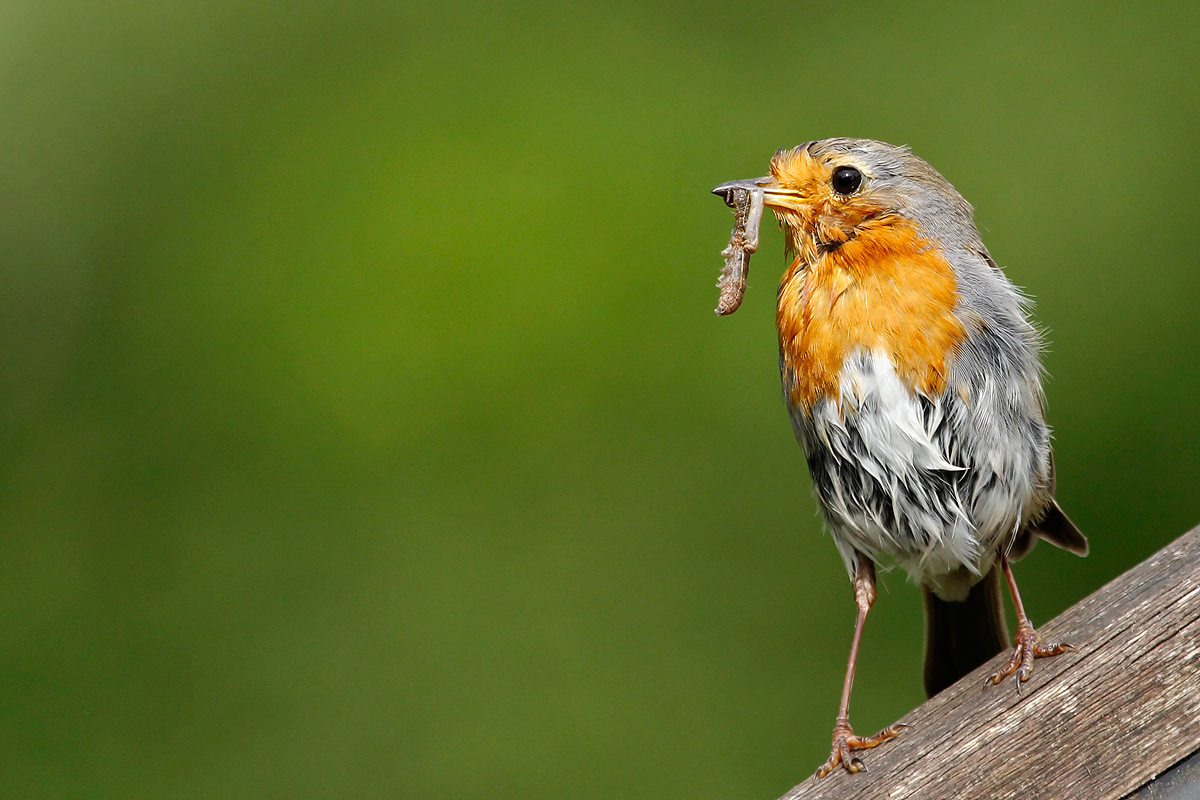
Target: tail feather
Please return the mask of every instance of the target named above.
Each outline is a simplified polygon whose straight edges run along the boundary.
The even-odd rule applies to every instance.
[[[927,587],[923,587],[926,623],[924,682],[926,693],[930,698],[1009,646],[1009,639],[1002,601],[999,573],[995,567],[973,588],[963,602],[951,602],[940,599]]]

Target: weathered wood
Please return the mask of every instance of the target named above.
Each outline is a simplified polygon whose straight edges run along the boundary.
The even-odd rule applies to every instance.
[[[1186,759],[1127,797],[1126,800],[1200,800],[1200,751]]]
[[[1107,800],[1123,798],[1200,748],[1200,528],[1196,528],[1038,629],[1044,639],[1071,642],[1077,650],[1052,659],[1038,659],[1031,679],[1018,691],[1011,679],[998,687],[983,687],[983,681],[1009,654],[1003,654],[902,718],[911,728],[878,749],[861,754],[870,771],[850,774],[841,769],[823,780],[808,778],[780,800],[948,798],[1081,798]]]

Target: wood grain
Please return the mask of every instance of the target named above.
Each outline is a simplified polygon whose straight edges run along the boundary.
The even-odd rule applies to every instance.
[[[840,770],[821,781],[810,777],[780,799],[859,798],[898,800],[909,798],[1080,798],[1103,800],[1123,798],[1200,748],[1200,528],[1196,528],[1038,629],[1043,641],[1058,640],[1074,644],[1076,651],[1051,659],[1038,659],[1032,678],[1018,692],[1012,679],[999,687],[983,687],[983,679],[1009,656],[1005,652],[901,719],[912,727],[895,740],[862,755],[869,771],[852,774]]]

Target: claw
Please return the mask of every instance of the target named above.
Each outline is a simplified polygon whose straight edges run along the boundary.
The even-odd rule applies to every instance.
[[[866,771],[866,764],[856,756],[852,756],[851,751],[873,748],[899,735],[900,730],[910,727],[908,724],[898,723],[888,727],[871,737],[859,737],[855,735],[847,722],[839,721],[835,726],[833,734],[833,744],[830,757],[816,772],[816,777],[820,779],[826,777],[840,765],[850,773]]]
[[[1007,664],[986,678],[985,684],[998,685],[1006,678],[1015,672],[1017,676],[1016,686],[1019,693],[1022,685],[1031,677],[1035,658],[1053,657],[1074,649],[1071,645],[1057,642],[1041,645],[1033,628],[1026,623],[1018,624],[1013,652]]]

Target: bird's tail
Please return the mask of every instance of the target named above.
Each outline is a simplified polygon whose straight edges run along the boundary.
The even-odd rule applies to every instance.
[[[926,693],[930,698],[1009,646],[1009,642],[998,567],[993,567],[983,579],[972,587],[966,599],[961,602],[951,602],[940,599],[927,587],[923,587],[926,622],[924,682]]]

